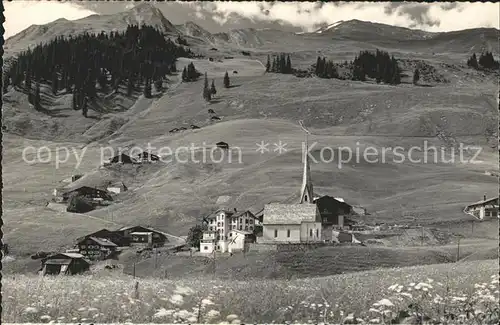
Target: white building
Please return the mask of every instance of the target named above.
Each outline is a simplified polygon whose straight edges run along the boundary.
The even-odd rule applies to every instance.
[[[241,246],[239,243],[239,238],[243,236],[247,241],[251,240],[255,226],[259,224],[258,219],[249,211],[238,212],[235,210],[231,211],[222,209],[213,213],[204,219],[207,224],[208,231],[204,232],[200,245],[200,252],[205,253],[210,253],[214,250],[222,252],[230,252],[230,246],[234,246],[236,250]],[[235,237],[238,237],[238,242],[233,241]]]
[[[492,218],[498,218],[499,203],[499,199],[498,197],[487,199],[485,195],[482,200],[475,203],[469,205],[465,207],[464,212],[477,218],[481,220]]]

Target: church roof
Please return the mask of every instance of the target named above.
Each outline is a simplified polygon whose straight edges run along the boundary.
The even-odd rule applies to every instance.
[[[280,204],[275,203],[271,204],[267,204],[264,209],[264,213],[263,224],[299,224],[303,222],[314,222],[319,221],[319,214],[317,208],[315,204]]]

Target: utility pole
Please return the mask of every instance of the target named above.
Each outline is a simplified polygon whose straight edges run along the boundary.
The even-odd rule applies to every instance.
[[[458,262],[460,259],[460,238],[458,238],[457,249],[457,257],[456,261]]]
[[[133,266],[133,277],[135,280],[136,274],[136,264],[134,261]]]

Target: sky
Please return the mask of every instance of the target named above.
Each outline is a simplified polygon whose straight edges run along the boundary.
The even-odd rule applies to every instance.
[[[191,20],[211,32],[220,32],[235,28],[281,28],[285,30],[312,31],[323,25],[327,25],[342,20],[356,19],[437,32],[458,30],[481,27],[491,27],[500,28],[500,3],[463,3],[451,2],[447,3],[361,2],[337,2],[333,3],[307,2],[195,2],[172,2],[155,4],[172,23],[179,24]],[[11,2],[4,2],[6,21],[4,25],[6,38],[14,35],[33,24],[45,24],[60,18],[65,18],[70,20],[82,18],[94,14],[111,14],[126,10],[140,4],[136,2],[105,2],[85,1],[81,2],[29,1],[16,0]]]

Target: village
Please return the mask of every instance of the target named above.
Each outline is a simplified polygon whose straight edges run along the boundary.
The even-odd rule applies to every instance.
[[[119,255],[125,251],[132,251],[139,257],[149,258],[153,254],[187,254],[192,257],[199,256],[215,259],[216,254],[231,255],[250,251],[289,250],[308,250],[326,246],[349,246],[356,245],[367,246],[377,242],[374,238],[383,236],[384,232],[398,230],[409,233],[414,229],[406,225],[392,225],[364,222],[370,215],[365,208],[348,204],[343,198],[329,195],[319,195],[314,190],[310,163],[306,153],[303,158],[302,175],[302,183],[297,195],[287,202],[276,202],[265,204],[261,210],[256,212],[231,206],[228,198],[221,196],[218,201],[220,208],[206,216],[202,216],[200,223],[192,228],[188,236],[178,237],[147,225],[131,225],[112,230],[104,229],[76,238],[74,247],[61,252],[40,252],[33,255],[31,259],[41,259],[39,272],[44,275],[76,274],[88,271],[95,265],[104,262],[117,260]],[[82,186],[65,191],[64,187],[54,189],[52,201],[47,205],[63,207],[68,212],[85,213],[101,206],[113,204],[113,197],[128,190],[127,186],[121,182],[109,183],[105,188]],[[482,200],[468,205],[464,208],[463,212],[480,221],[498,217],[499,198],[488,198],[484,196]],[[149,152],[143,152],[134,158],[122,152],[102,165],[102,169],[117,164],[136,164],[159,163],[160,157]],[[70,184],[82,179],[83,175],[75,175],[63,181]],[[422,243],[431,235],[422,228],[419,236]],[[227,143],[217,143],[218,148],[227,149]],[[107,262],[105,267],[111,269],[117,266]]]

